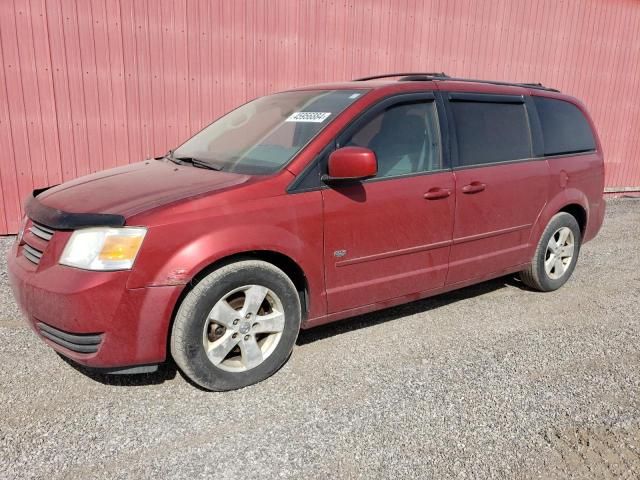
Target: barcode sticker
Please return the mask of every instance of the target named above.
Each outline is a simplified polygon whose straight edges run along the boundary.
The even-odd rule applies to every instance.
[[[302,122],[321,123],[325,121],[331,114],[331,112],[295,112],[286,119],[286,122]]]

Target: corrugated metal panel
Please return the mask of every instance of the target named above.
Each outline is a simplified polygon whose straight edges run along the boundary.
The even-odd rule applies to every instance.
[[[88,173],[163,153],[224,112],[252,97],[299,85],[352,78],[373,73],[407,70],[444,71],[452,75],[519,81],[539,81],[581,98],[591,110],[604,144],[607,163],[607,187],[640,186],[640,3],[636,0],[489,0],[481,2],[470,0],[256,0],[238,1],[176,0],[0,0],[0,20],[0,234],[18,230],[21,202],[32,189],[55,184]]]

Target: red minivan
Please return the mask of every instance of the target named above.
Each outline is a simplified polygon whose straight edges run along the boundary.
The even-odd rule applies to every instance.
[[[255,99],[222,117],[165,156],[94,174],[48,189],[36,190],[27,202],[24,225],[8,258],[13,291],[35,333],[56,351],[77,363],[112,373],[152,372],[170,354],[185,375],[207,390],[230,390],[256,383],[275,373],[289,358],[300,328],[310,327],[437,294],[519,271],[524,284],[541,291],[555,290],[567,281],[575,267],[581,244],[596,236],[605,212],[603,153],[592,122],[580,101],[538,84],[519,84],[452,78],[442,74],[389,74],[343,83],[301,88]]]

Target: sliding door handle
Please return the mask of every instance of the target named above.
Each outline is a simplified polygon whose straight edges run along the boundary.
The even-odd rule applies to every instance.
[[[462,192],[466,194],[468,194],[477,193],[485,190],[486,186],[486,184],[476,181],[475,181],[463,187],[462,188]]]

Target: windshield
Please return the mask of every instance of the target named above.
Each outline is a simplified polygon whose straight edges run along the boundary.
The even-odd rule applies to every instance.
[[[172,156],[176,159],[193,159],[225,171],[247,174],[267,174],[277,171],[296,155],[306,144],[339,114],[358,98],[364,94],[364,90],[314,90],[285,92],[259,98],[240,107],[217,120],[198,133],[174,151]]]

